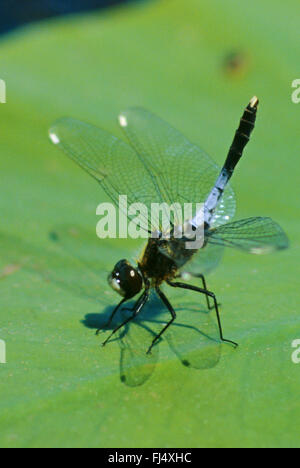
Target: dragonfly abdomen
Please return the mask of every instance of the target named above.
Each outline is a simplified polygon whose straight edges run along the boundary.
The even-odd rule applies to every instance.
[[[239,126],[235,134],[234,139],[228,153],[225,163],[215,184],[205,202],[204,209],[204,219],[206,226],[209,226],[214,212],[233,173],[235,168],[243,153],[245,147],[249,140],[255,125],[257,109],[259,102],[257,97],[253,97],[246,108],[240,121]]]
[[[230,178],[233,172],[243,153],[244,149],[246,145],[250,139],[251,134],[255,126],[257,110],[259,102],[257,97],[253,97],[250,102],[246,108],[241,119],[233,141],[223,168],[228,173]]]

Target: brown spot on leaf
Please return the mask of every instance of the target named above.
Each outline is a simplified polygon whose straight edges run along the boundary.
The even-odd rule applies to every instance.
[[[10,265],[6,265],[1,271],[0,269],[0,279],[3,279],[13,274],[21,269],[21,265],[19,264],[8,264]]]
[[[248,59],[246,54],[240,51],[231,51],[226,54],[223,60],[222,67],[225,73],[232,76],[238,76],[244,74],[248,64]]]

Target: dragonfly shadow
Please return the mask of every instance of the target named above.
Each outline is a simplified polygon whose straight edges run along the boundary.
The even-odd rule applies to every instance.
[[[136,300],[131,300],[124,305],[115,315],[109,327],[106,326],[115,308],[115,305],[106,306],[102,313],[97,313],[87,314],[82,322],[87,328],[105,331],[110,330],[112,331],[125,320],[132,315],[131,309],[132,310]],[[161,315],[164,311],[164,307],[154,293],[152,293],[149,301],[137,317],[132,323],[141,323],[145,321],[151,321]],[[123,328],[127,330],[130,325],[130,323]]]
[[[56,226],[49,235],[52,243],[70,257],[72,268],[65,277],[69,278],[74,277],[68,286],[75,292],[83,297],[101,299],[103,309],[101,313],[93,313],[86,315],[82,321],[83,325],[91,329],[107,331],[105,336],[130,316],[131,312],[125,309],[133,307],[134,301],[127,303],[115,316],[108,331],[106,325],[114,309],[116,297],[112,292],[108,295],[106,278],[103,277],[103,266],[100,258],[105,258],[105,252],[100,252],[101,245],[92,233],[75,226]],[[163,336],[183,365],[195,369],[205,369],[214,367],[219,362],[221,350],[218,332],[214,321],[211,317],[214,312],[208,313],[206,309],[201,309],[201,299],[193,304],[191,300],[191,294],[177,291],[175,293],[170,289],[167,293],[178,315],[177,319]],[[158,359],[159,351],[159,342],[153,349],[150,356],[146,352],[155,336],[160,332],[166,322],[170,320],[169,313],[154,292],[149,301],[139,315],[120,330],[111,341],[117,341],[120,347],[120,377],[122,382],[129,386],[136,386],[141,385],[149,379],[153,372]],[[208,252],[210,257],[216,258],[215,249],[211,248]],[[217,249],[217,258],[220,259],[220,249]],[[120,259],[124,255],[120,252]],[[211,258],[208,263],[211,264]]]
[[[143,385],[149,379],[153,373],[157,364],[159,355],[159,347],[155,347],[150,355],[145,353],[156,333],[149,326],[137,320],[133,320],[118,331],[115,336],[111,338],[111,342],[117,341],[120,348],[120,378],[121,382],[130,387],[135,387]],[[106,325],[114,309],[112,306],[107,306],[101,314],[87,314],[82,321],[83,325],[91,329],[101,330],[103,337],[102,341],[104,341],[105,332],[109,333],[130,316],[131,314],[130,310],[123,309],[117,312],[109,328]],[[135,302],[131,302],[127,307],[131,308]]]
[[[154,371],[159,358],[159,345],[155,346],[149,356],[146,352],[156,334],[160,331],[168,319],[164,306],[154,293],[139,316],[124,326],[111,341],[117,341],[120,347],[120,380],[129,387],[134,387],[142,385],[150,378]],[[221,345],[217,337],[217,327],[207,311],[199,310],[198,304],[188,304],[184,307],[180,306],[176,308],[180,320],[172,324],[164,336],[170,348],[184,366],[194,369],[208,369],[217,365],[221,355]],[[105,326],[114,308],[108,305],[101,314],[87,314],[82,322],[87,328],[106,330]],[[128,309],[135,303],[131,302],[126,308],[117,313],[109,329],[110,332],[132,314]]]
[[[105,253],[93,239],[93,236],[79,228],[67,227],[56,228],[55,235],[51,232],[49,250],[33,245],[0,231],[0,259],[8,265],[17,265],[64,289],[75,296],[93,303],[99,312],[86,315],[82,321],[83,325],[91,329],[100,329],[105,330],[105,326],[114,308],[112,304],[116,297],[108,288],[101,258]],[[176,292],[170,299],[178,315],[177,319],[163,336],[173,351],[184,365],[196,369],[204,369],[214,367],[220,359],[220,346],[214,320],[210,319],[212,314],[202,310],[198,302],[193,304],[190,295],[186,297],[188,301],[182,302],[183,297]],[[168,312],[156,295],[152,294],[150,301],[136,319],[120,330],[115,339],[120,347],[120,379],[127,385],[132,387],[141,385],[147,381],[153,373],[159,357],[159,342],[153,349],[151,355],[145,354],[154,337],[170,318]],[[112,323],[111,330],[121,323],[130,315],[130,311],[123,309],[118,313]],[[135,301],[131,301],[126,307],[132,306]]]

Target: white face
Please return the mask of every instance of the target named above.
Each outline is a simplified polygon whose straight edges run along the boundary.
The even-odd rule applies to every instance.
[[[114,291],[115,291],[122,296],[125,296],[125,292],[122,289],[120,285],[120,280],[117,278],[111,278],[109,281],[109,283]]]

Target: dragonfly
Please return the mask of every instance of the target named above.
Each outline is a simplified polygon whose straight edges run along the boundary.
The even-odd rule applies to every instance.
[[[195,231],[202,225],[205,238],[200,249],[186,249],[186,237],[175,237],[176,218],[168,236],[163,235],[163,227],[158,219],[155,226],[152,219],[147,221],[147,231],[158,235],[149,237],[143,251],[135,266],[124,258],[117,262],[108,278],[108,283],[121,297],[105,327],[109,328],[116,313],[128,301],[138,296],[130,314],[107,338],[102,344],[106,345],[115,333],[138,315],[149,300],[150,292],[154,290],[170,314],[170,319],[153,339],[147,351],[149,353],[176,318],[176,311],[162,288],[163,284],[176,288],[192,291],[205,296],[209,310],[215,311],[221,341],[237,347],[237,343],[224,337],[220,314],[220,307],[215,293],[208,289],[206,279],[201,267],[206,252],[215,247],[230,247],[254,254],[264,254],[287,248],[289,243],[287,236],[279,224],[268,217],[254,217],[233,221],[236,206],[234,193],[229,182],[249,140],[255,125],[259,101],[256,96],[250,100],[242,115],[222,169],[204,152],[169,124],[154,114],[142,108],[131,108],[119,114],[119,123],[125,137],[121,139],[93,125],[68,117],[57,120],[49,130],[50,140],[95,179],[102,187],[114,204],[118,204],[119,194],[126,195],[130,204],[139,202],[150,208],[151,203],[203,203],[202,216],[196,211],[188,222]],[[200,287],[185,281],[186,273],[202,282]]]

